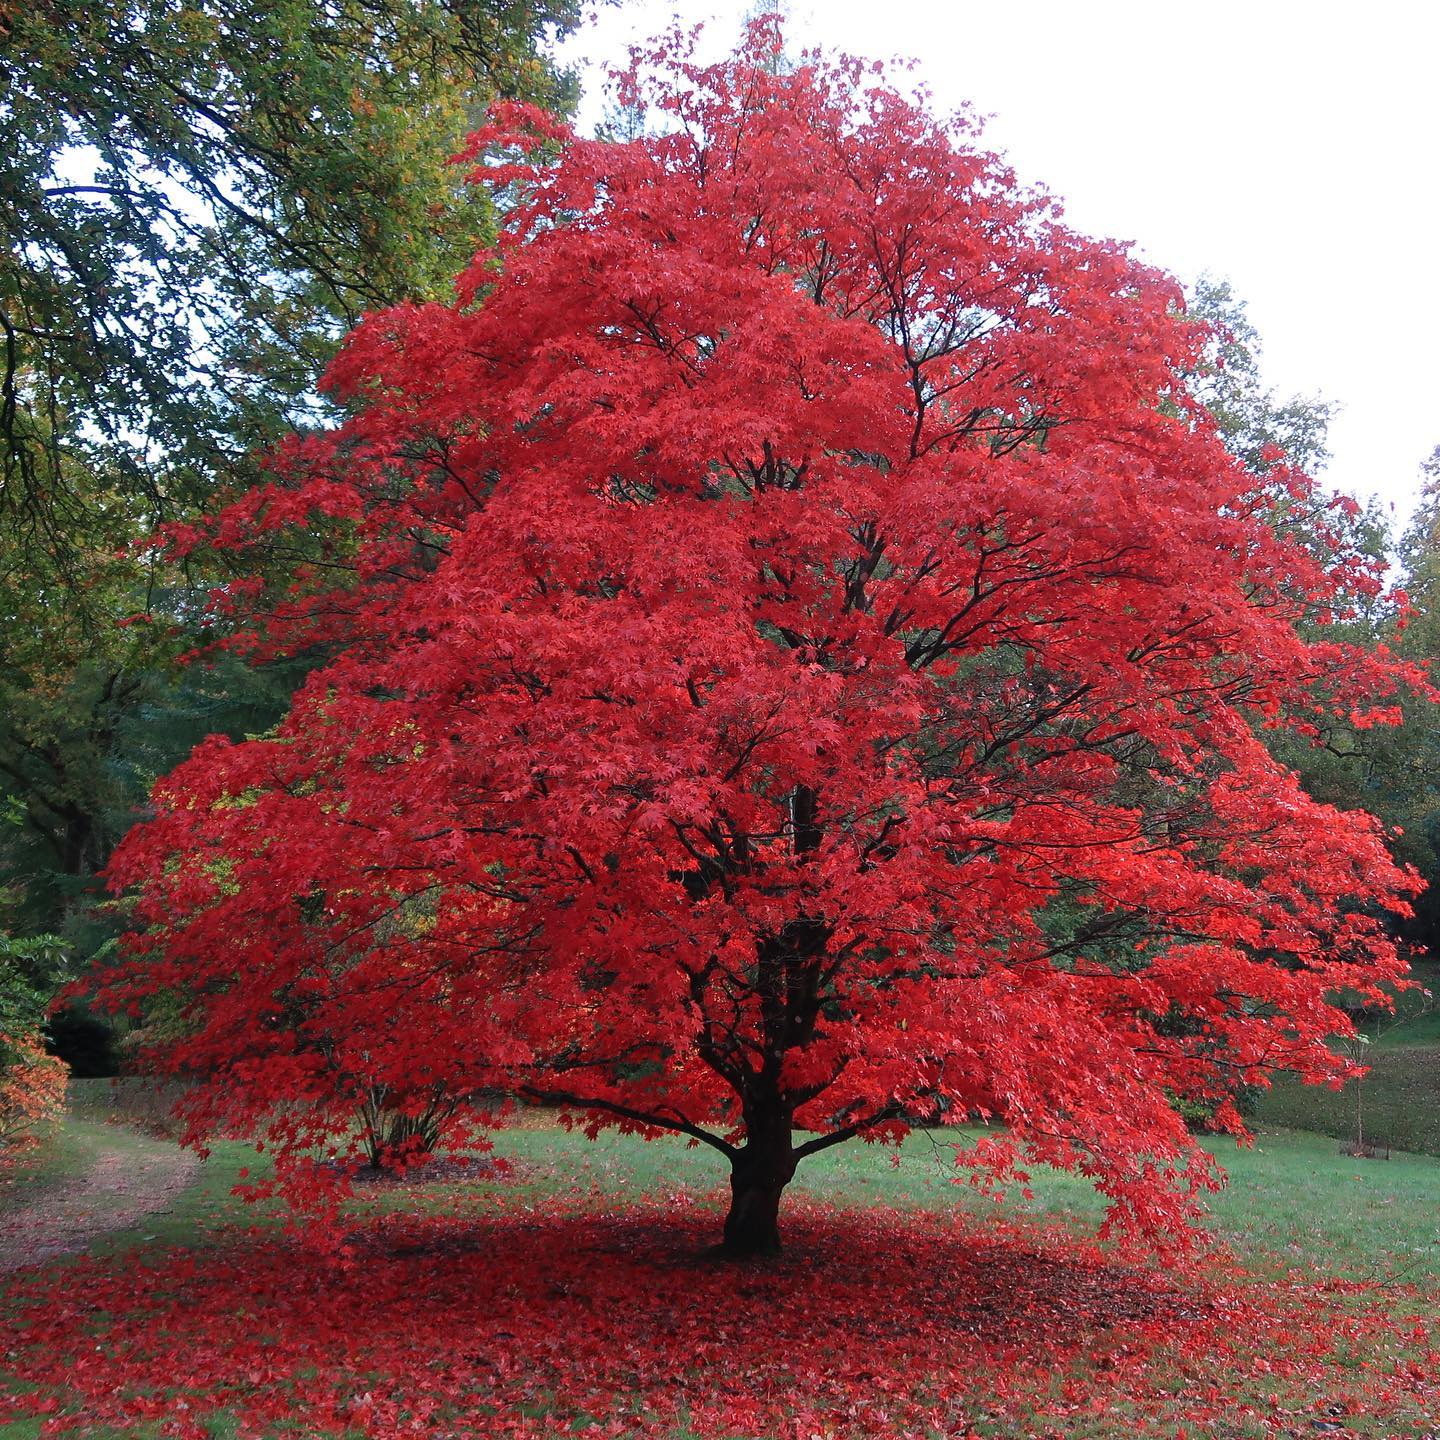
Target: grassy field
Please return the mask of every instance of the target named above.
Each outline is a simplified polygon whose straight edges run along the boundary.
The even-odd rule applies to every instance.
[[[39,1147],[21,1154],[0,1172],[0,1206],[17,1205],[36,1198],[47,1192],[63,1188],[85,1172],[99,1155],[102,1143],[109,1139],[107,1128],[78,1123],[72,1116],[64,1126],[48,1137]]]
[[[1385,1274],[1392,1266],[1440,1280],[1440,1158],[1415,1155],[1397,1156],[1389,1162],[1351,1159],[1322,1137],[1275,1129],[1259,1135],[1253,1148],[1239,1148],[1230,1139],[1205,1142],[1230,1175],[1226,1188],[1208,1200],[1210,1233],[1251,1263],[1304,1263],[1335,1275],[1364,1280]],[[1061,1221],[1081,1231],[1094,1230],[1104,1213],[1103,1200],[1077,1176],[1041,1169],[1032,1177],[1032,1201],[1013,1193],[997,1203],[955,1183],[951,1144],[976,1132],[947,1132],[942,1135],[912,1135],[899,1154],[864,1144],[823,1153],[805,1163],[789,1193],[844,1206],[896,1206]],[[597,1205],[659,1197],[678,1198],[681,1203],[703,1203],[715,1196],[723,1177],[712,1155],[665,1141],[649,1143],[608,1133],[591,1142],[546,1127],[497,1136],[497,1152],[518,1161],[514,1192],[535,1197],[566,1190]]]
[[[823,1383],[798,1374],[764,1386],[765,1404],[789,1414],[789,1391],[829,1396],[836,1367],[870,1366],[897,1418],[912,1404],[930,1416],[943,1383],[964,1391],[968,1428],[848,1428],[718,1430],[698,1409],[657,1430],[641,1419],[586,1431],[596,1399],[571,1400],[558,1380],[539,1398],[528,1391],[504,1417],[540,1416],[535,1431],[502,1430],[497,1410],[493,1433],[740,1440],[906,1433],[925,1440],[967,1433],[1002,1440],[1030,1437],[1213,1436],[1220,1440],[1322,1433],[1331,1424],[1371,1437],[1428,1434],[1430,1401],[1380,1401],[1367,1385],[1408,1360],[1415,1338],[1440,1326],[1440,1159],[1402,1154],[1387,1162],[1350,1159],[1323,1136],[1267,1129],[1250,1149],[1209,1141],[1230,1173],[1229,1185],[1210,1201],[1209,1231],[1245,1267],[1233,1320],[1207,1330],[1204,1353],[1162,1341],[1142,1364],[1139,1339],[1153,1330],[1136,1295],[1168,1280],[1163,1266],[1143,1280],[1118,1260],[1114,1294],[1100,1292],[1093,1263],[1052,1237],[1092,1231],[1103,1207],[1083,1180],[1045,1171],[1034,1176],[1033,1197],[993,1201],[953,1182],[955,1132],[912,1136],[899,1153],[860,1144],[812,1158],[793,1185],[791,1230],[800,1256],[737,1287],[718,1274],[633,1259],[656,1233],[689,1247],[715,1233],[725,1180],[710,1152],[607,1133],[595,1142],[540,1122],[498,1135],[496,1151],[512,1165],[504,1179],[372,1190],[355,1207],[354,1223],[428,1235],[386,1255],[362,1281],[316,1271],[327,1305],[353,1307],[366,1354],[383,1354],[414,1326],[412,1291],[432,1289],[465,1268],[463,1294],[493,1285],[481,1308],[538,1367],[560,1363],[524,1327],[549,1335],[579,1306],[589,1325],[634,1303],[613,1340],[663,1357],[689,1301],[728,1334],[727,1304],[754,1305],[772,1288],[788,1305],[814,1290],[811,1261],[828,1254],[827,1284],[847,1262],[861,1266],[858,1310],[825,1309],[802,1330],[849,1336],[876,1325],[907,1370],[887,1376],[884,1346],[828,1360]],[[83,1333],[125,1335],[112,1353],[145,1355],[145,1335],[164,1336],[178,1324],[169,1280],[151,1294],[133,1279],[164,1273],[176,1253],[194,1255],[179,1271],[194,1289],[183,1315],[214,1304],[216,1324],[256,1303],[267,1318],[265,1384],[318,1385],[326,1367],[310,1358],[310,1333],[331,1311],[312,1314],[298,1340],[282,1333],[298,1265],[274,1219],[242,1206],[229,1192],[254,1152],[221,1143],[193,1186],[163,1213],[97,1240],[90,1259],[60,1265],[53,1294],[93,1296]],[[126,1144],[126,1131],[106,1122],[111,1092],[80,1086],[74,1098],[77,1113],[9,1201],[73,1180],[103,1147]],[[899,1249],[916,1296],[917,1335],[970,1306],[964,1334],[942,1335],[945,1371],[906,1339],[891,1266],[860,1257],[898,1224],[915,1228]],[[1333,1365],[1297,1361],[1291,1338],[1322,1307],[1329,1327],[1351,1327]],[[483,1435],[490,1429],[274,1424],[264,1435]],[[402,1385],[408,1396],[469,1341],[446,1337],[451,1312],[435,1314],[433,1350]],[[82,1436],[137,1440],[161,1433],[158,1420],[109,1428],[60,1391]],[[996,1277],[988,1299],[933,1289],[947,1270],[977,1263]],[[695,1405],[717,1381],[685,1355],[667,1360]],[[222,1439],[242,1433],[226,1404],[217,1403],[197,1433]],[[576,1296],[616,1264],[640,1275],[612,1293]],[[515,1270],[508,1280],[474,1252],[502,1238]],[[38,1418],[0,1423],[2,1440],[33,1440],[42,1433]],[[188,1362],[210,1339],[197,1319],[180,1352]],[[217,1335],[213,1365],[231,1365],[238,1341]],[[431,1254],[452,1257],[420,1278],[403,1267]],[[641,1300],[658,1273],[681,1299]],[[633,1403],[649,1403],[664,1386],[637,1377]],[[257,1257],[243,1288],[231,1257]],[[1068,1324],[1088,1307],[1123,1317]],[[1201,1383],[1208,1387],[1205,1428],[1194,1428]],[[1248,1324],[1253,1334],[1236,1350],[1225,1337]],[[956,1373],[959,1341],[980,1346]],[[263,1265],[272,1264],[281,1292],[264,1289]],[[765,1350],[749,1354],[747,1374],[769,1363]],[[387,1379],[378,1371],[363,1378],[367,1396]],[[0,1276],[0,1332],[8,1314]],[[1054,1314],[1043,1315],[1053,1278]]]
[[[1259,1123],[1303,1129],[1347,1141],[1356,1135],[1357,1100],[1362,1110],[1365,1140],[1398,1149],[1440,1155],[1440,1045],[1382,1045],[1376,1045],[1366,1057],[1371,1071],[1362,1081],[1351,1081],[1342,1092],[1299,1084],[1292,1076],[1279,1077],[1258,1108]]]
[[[1224,1189],[1207,1199],[1209,1233],[1249,1261],[1299,1260],[1335,1274],[1363,1278],[1382,1273],[1389,1263],[1440,1278],[1440,1158],[1426,1154],[1395,1153],[1389,1161],[1351,1158],[1324,1136],[1265,1121],[1249,1147],[1225,1136],[1202,1141],[1230,1177]],[[978,1129],[912,1133],[900,1151],[859,1143],[812,1156],[802,1167],[787,1194],[848,1206],[885,1205],[1061,1221],[1083,1233],[1099,1225],[1105,1202],[1082,1177],[1041,1168],[1032,1178],[1030,1200],[1015,1192],[995,1201],[956,1181],[953,1146],[979,1137]],[[684,1206],[720,1203],[726,1179],[718,1156],[673,1138],[650,1142],[606,1131],[593,1141],[539,1119],[496,1133],[494,1154],[515,1167],[502,1192],[516,1202],[564,1196],[582,1207],[613,1208],[620,1204],[667,1199]],[[152,1111],[133,1081],[117,1089],[108,1081],[77,1081],[71,1085],[71,1117],[35,1172],[34,1180],[57,1185],[83,1168],[103,1144],[126,1144],[126,1128],[115,1120]],[[171,1245],[195,1242],[233,1225],[263,1219],[229,1194],[242,1168],[264,1170],[253,1151],[238,1144],[218,1143],[195,1185],[170,1212],[141,1227]],[[454,1213],[488,1202],[494,1187],[462,1182],[379,1192],[363,1201],[368,1208],[421,1206]],[[98,1243],[105,1252],[121,1251],[136,1242],[138,1231],[120,1231]]]

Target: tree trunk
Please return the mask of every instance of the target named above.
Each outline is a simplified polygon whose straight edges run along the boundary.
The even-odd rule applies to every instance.
[[[781,1249],[778,1215],[783,1183],[747,1183],[737,1174],[731,1174],[732,1200],[725,1224],[722,1254],[734,1258],[777,1256]]]
[[[752,1120],[746,1145],[733,1159],[731,1178],[732,1200],[725,1224],[721,1253],[732,1258],[776,1256],[781,1250],[778,1216],[782,1192],[795,1173],[796,1163],[791,1147],[789,1122],[783,1115],[770,1115],[758,1126]]]
[[[818,958],[824,951],[830,931],[824,920],[802,916],[784,923],[779,933],[761,940],[758,953],[760,998],[765,1038],[765,1064],[743,1095],[746,1144],[732,1159],[732,1198],[719,1253],[734,1258],[777,1256],[781,1249],[778,1216],[782,1193],[795,1173],[797,1161],[792,1145],[793,1109],[783,1092],[780,1080],[785,1052],[809,1039],[818,1009]],[[793,850],[799,854],[817,849],[823,836],[818,817],[818,793],[803,784],[793,789],[789,803]]]
[[[760,1176],[737,1165],[731,1175],[732,1200],[725,1224],[721,1252],[730,1258],[773,1257],[781,1252],[781,1244],[778,1220],[781,1195],[790,1177],[775,1174]]]

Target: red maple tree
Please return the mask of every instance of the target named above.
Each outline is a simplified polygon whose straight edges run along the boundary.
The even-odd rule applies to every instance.
[[[966,1154],[1003,1173],[1016,1153],[1090,1175],[1127,1222],[1174,1227],[1210,1174],[1173,1101],[1194,1100],[1239,1131],[1230,1094],[1282,1067],[1319,1080],[1345,1072],[1324,1041],[1349,1023],[1326,999],[1342,988],[1373,998],[1404,970],[1381,922],[1408,890],[1371,819],[1316,804],[1264,748],[1263,727],[1383,722],[1400,674],[1390,659],[1314,637],[1373,576],[1345,555],[1323,562],[1270,517],[1325,507],[1283,462],[1258,478],[1234,461],[1181,383],[1203,339],[1172,279],[1062,225],[1055,202],[1019,185],[964,117],[942,123],[861,63],[817,57],[777,68],[768,22],[731,61],[703,68],[672,43],[637,59],[620,96],[663,117],[659,133],[623,144],[585,140],[525,106],[500,106],[466,158],[504,204],[503,233],[460,279],[457,300],[374,314],[353,334],[328,377],[350,420],[281,448],[272,483],[169,542],[176,548],[287,545],[297,560],[288,589],[241,581],[218,595],[262,652],[323,655],[276,733],[237,744],[213,737],[165,781],[113,865],[115,883],[138,888],[136,935],[108,998],[135,1007],[168,995],[160,1062],[206,1079],[190,1102],[196,1135],[221,1124],[263,1131],[297,1188],[315,1179],[299,1160],[361,1103],[409,1117],[491,1089],[563,1103],[593,1122],[681,1133],[722,1153],[733,1175],[724,1247],[735,1254],[775,1250],[781,1193],[803,1158],[856,1136],[891,1139],[916,1120],[1003,1121],[1003,1139]]]

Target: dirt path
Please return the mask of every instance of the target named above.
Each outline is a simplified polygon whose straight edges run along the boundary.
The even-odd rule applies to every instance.
[[[134,1225],[147,1216],[167,1210],[175,1197],[195,1179],[200,1165],[194,1156],[171,1143],[129,1130],[107,1136],[105,1126],[96,1126],[98,1156],[85,1172],[62,1185],[44,1190],[14,1210],[0,1210],[0,1274],[85,1249],[99,1236]]]

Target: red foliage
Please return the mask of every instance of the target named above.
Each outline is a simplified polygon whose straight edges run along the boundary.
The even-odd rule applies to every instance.
[[[890,1211],[843,1212],[796,1206],[786,1261],[741,1270],[695,1259],[714,1217],[643,1209],[607,1216],[510,1205],[478,1220],[394,1218],[366,1223],[352,1239],[352,1262],[328,1267],[276,1238],[135,1259],[84,1261],[13,1285],[4,1369],[36,1390],[0,1401],[0,1415],[50,1414],[54,1434],[161,1421],[163,1433],[200,1437],[217,1411],[240,1418],[240,1434],[305,1432],[376,1436],[617,1436],[776,1437],[962,1437],[978,1434],[1069,1436],[1089,1418],[1122,1415],[1129,1435],[1300,1434],[1357,1415],[1393,1434],[1440,1411],[1440,1353],[1421,1327],[1414,1292],[1313,1282],[1255,1286],[1236,1276],[1199,1283],[1116,1266],[1062,1236]]]
[[[476,180],[506,192],[504,233],[461,279],[459,300],[373,315],[351,338],[328,379],[353,416],[339,433],[293,440],[276,458],[277,479],[174,542],[246,553],[279,538],[306,559],[286,592],[246,579],[217,596],[260,650],[327,653],[273,737],[209,742],[155,790],[155,815],[121,847],[113,879],[140,888],[135,957],[109,998],[138,1008],[159,990],[183,1001],[162,1062],[210,1080],[194,1099],[193,1128],[258,1127],[286,1160],[335,1133],[371,1086],[407,1104],[494,1087],[551,1096],[601,1120],[687,1133],[727,1154],[736,1170],[732,1249],[769,1249],[780,1191],[804,1155],[860,1132],[893,1133],[915,1114],[1001,1118],[1029,1156],[1091,1174],[1126,1221],[1173,1229],[1209,1173],[1169,1101],[1219,1102],[1218,1124],[1240,1127],[1225,1097],[1282,1065],[1317,1080],[1344,1073],[1324,1041],[1349,1023],[1325,998],[1342,986],[1374,1001],[1403,970],[1379,918],[1407,893],[1374,821],[1313,802],[1256,738],[1260,727],[1383,721],[1401,673],[1391,661],[1296,631],[1343,607],[1365,569],[1342,555],[1328,569],[1266,514],[1303,505],[1310,483],[1281,465],[1260,479],[1234,462],[1179,381],[1200,343],[1173,280],[1061,225],[1053,202],[1019,186],[963,119],[943,125],[856,64],[815,59],[775,76],[762,26],[738,59],[704,70],[662,51],[623,83],[667,118],[667,133],[624,145],[584,141],[523,107],[504,106],[472,144]]]
[[[62,1061],[47,1054],[39,1040],[33,1035],[8,1036],[0,1032],[0,1057],[10,1057],[0,1068],[0,1165],[23,1150],[32,1148],[46,1128],[58,1120],[64,1109],[68,1069]]]

